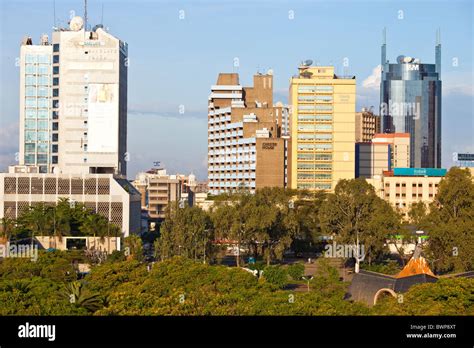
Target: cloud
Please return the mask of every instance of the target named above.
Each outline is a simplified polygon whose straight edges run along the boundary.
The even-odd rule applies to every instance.
[[[380,86],[381,78],[381,65],[379,64],[372,70],[372,74],[365,79],[362,83],[362,87],[369,89],[375,90],[379,90]]]

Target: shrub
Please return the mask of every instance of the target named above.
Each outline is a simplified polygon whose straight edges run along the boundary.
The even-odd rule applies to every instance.
[[[301,263],[296,263],[289,265],[287,271],[290,277],[294,280],[299,280],[303,277],[305,268],[303,264]]]
[[[285,269],[282,268],[278,266],[266,266],[263,271],[263,275],[264,279],[270,283],[279,287],[280,288],[282,288],[287,284],[288,274]]]

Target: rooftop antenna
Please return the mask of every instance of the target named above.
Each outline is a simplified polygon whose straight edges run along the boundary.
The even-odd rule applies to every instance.
[[[104,5],[102,2],[101,15],[101,22],[99,23],[104,24],[103,20],[104,10]]]
[[[53,0],[53,27],[56,28],[56,11],[55,0]]]

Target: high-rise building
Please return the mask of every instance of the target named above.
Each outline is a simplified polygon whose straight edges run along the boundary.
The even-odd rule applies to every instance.
[[[19,158],[19,165],[38,166],[40,173],[46,173],[51,172],[52,151],[56,149],[52,144],[52,91],[51,87],[52,83],[52,47],[46,34],[41,37],[40,44],[34,45],[31,38],[25,38],[21,44],[19,65],[20,69],[20,97],[19,112],[20,116],[19,120],[20,138],[19,147],[20,153]]]
[[[101,25],[97,25],[90,31],[84,30],[81,17],[75,17],[71,20],[69,29],[62,28],[54,30],[51,43],[46,35],[42,35],[40,45],[34,45],[31,38],[23,39],[20,52],[20,165],[37,165],[41,173],[93,173],[126,174],[127,86],[127,44],[105,31]]]
[[[18,218],[30,206],[41,202],[47,205],[54,205],[62,198],[67,198],[71,202],[81,202],[88,208],[105,217],[120,228],[124,237],[140,231],[140,193],[123,177],[126,171],[127,72],[125,61],[127,53],[127,45],[106,32],[100,24],[89,31],[84,30],[81,17],[75,17],[71,20],[69,29],[61,28],[53,32],[52,44],[44,34],[39,45],[33,45],[31,38],[24,39],[20,51],[20,152],[19,165],[9,167],[9,173],[0,173],[0,217]]]
[[[292,77],[290,82],[291,124],[291,149],[288,154],[290,166],[288,182],[291,188],[318,190],[332,190],[340,179],[354,179],[355,159],[355,109],[356,81],[354,76],[339,76],[334,73],[334,66],[310,66],[311,63],[307,62],[299,66],[298,75]]]
[[[356,143],[356,149],[355,174],[356,178],[362,177],[363,178],[371,178],[376,175],[382,175],[384,171],[387,171],[391,169],[391,145],[388,143],[362,142],[360,143]]]
[[[382,118],[381,131],[385,133],[410,133],[410,167],[441,168],[441,45],[438,40],[435,50],[435,64],[421,63],[419,59],[401,55],[397,59],[397,64],[390,64],[386,57],[386,47],[385,38],[382,47],[382,69],[380,102],[381,106],[380,114]]]
[[[374,115],[372,111],[363,108],[361,112],[356,112],[355,125],[356,136],[355,140],[357,143],[362,142],[370,142],[376,133],[380,133],[380,116]]]
[[[240,85],[238,73],[220,73],[216,85],[211,86],[211,93],[209,97],[208,128],[208,180],[209,192],[214,195],[244,188],[252,192],[261,187],[285,187],[286,170],[285,155],[287,140],[282,137],[282,125],[288,114],[286,109],[281,103],[273,107],[273,77],[270,71],[266,74],[258,74],[253,77],[254,87],[244,87]]]

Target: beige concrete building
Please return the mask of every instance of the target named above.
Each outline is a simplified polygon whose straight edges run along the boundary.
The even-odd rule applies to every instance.
[[[311,66],[307,62],[298,67],[298,74],[290,79],[290,111],[291,148],[288,152],[288,162],[291,168],[288,172],[288,183],[291,188],[318,190],[333,190],[340,179],[351,179],[355,177],[355,109],[356,81],[354,76],[336,76],[333,66]]]
[[[388,134],[386,133],[380,134],[380,133],[373,136],[372,142],[375,143],[390,144],[391,150],[391,168],[406,168],[410,167],[410,133],[392,133]]]
[[[0,218],[7,217],[16,219],[30,206],[42,202],[46,204],[55,205],[60,198],[67,198],[72,202],[78,202],[104,216],[110,221],[120,227],[124,237],[132,233],[140,233],[140,194],[126,179],[118,178],[110,174],[34,174],[21,172],[26,167],[10,167],[10,173],[0,173]]]
[[[149,220],[154,221],[164,219],[167,207],[174,202],[184,202],[181,204],[188,204],[188,193],[189,189],[188,184],[189,177],[184,175],[178,174],[173,175],[167,174],[166,169],[152,169],[146,172],[137,174],[137,178],[132,182],[135,187],[141,194],[141,207],[148,212]],[[184,194],[187,198],[183,198]]]
[[[208,179],[209,193],[215,195],[244,188],[252,192],[261,187],[284,187],[286,174],[285,152],[288,141],[282,137],[282,126],[288,114],[286,108],[281,104],[273,107],[273,77],[271,73],[254,75],[252,88],[240,86],[238,73],[221,73],[218,78],[217,83],[211,87],[211,93],[209,97],[208,128]]]
[[[355,131],[356,133],[355,140],[357,143],[366,142],[370,142],[375,135],[375,134],[380,132],[380,117],[374,114],[370,111],[364,108],[363,108],[361,112],[357,112],[355,116]]]
[[[396,168],[392,171],[386,172],[382,175],[377,175],[370,179],[366,179],[369,183],[373,185],[378,196],[389,202],[403,214],[406,219],[408,216],[408,212],[412,204],[416,202],[422,201],[428,204],[432,202],[437,194],[439,183],[446,173],[446,169],[416,168]],[[434,170],[434,174],[429,172]]]

